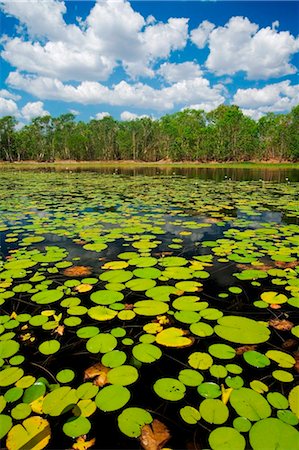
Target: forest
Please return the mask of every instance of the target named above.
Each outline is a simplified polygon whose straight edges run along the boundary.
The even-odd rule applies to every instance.
[[[28,124],[20,128],[15,117],[7,116],[0,119],[0,160],[11,162],[27,160],[33,160],[43,162],[61,160],[93,161],[128,160],[153,162],[162,160],[181,161],[246,161],[259,160],[297,161],[299,157],[299,104],[286,114],[269,113],[256,121],[244,115],[238,106],[222,105],[207,113],[201,110],[186,109],[182,111],[165,115],[157,120],[147,117],[126,121],[118,121],[110,116],[105,117],[100,120],[93,119],[88,122],[78,121],[73,114],[69,113],[54,117],[49,115],[35,118]]]

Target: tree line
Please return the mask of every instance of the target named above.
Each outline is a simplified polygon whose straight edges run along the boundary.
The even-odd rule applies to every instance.
[[[234,161],[267,160],[271,159],[295,161],[299,159],[299,105],[286,114],[269,113],[256,121],[244,115],[238,106],[222,105],[207,114],[203,111],[187,109],[173,114],[168,114],[156,120],[146,117],[128,121],[118,121],[109,116],[97,120],[93,119],[87,123],[82,121],[76,121],[74,115],[69,113],[56,117],[46,116],[34,118],[29,125],[18,128],[16,117],[6,116],[0,119],[0,160],[12,162],[26,160],[45,161],[66,160],[125,160],[148,161],[170,160],[175,161]]]

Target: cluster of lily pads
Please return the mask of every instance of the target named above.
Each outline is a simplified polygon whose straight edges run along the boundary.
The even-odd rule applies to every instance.
[[[299,305],[299,188],[297,184],[279,184],[225,181],[217,183],[181,177],[128,177],[94,174],[11,172],[2,174],[0,195],[0,438],[8,450],[70,447],[81,450],[93,445],[102,449],[97,424],[108,418],[127,440],[126,449],[135,447],[144,427],[157,418],[165,422],[174,438],[168,445],[176,449],[175,433],[178,428],[191,441],[196,429],[202,448],[221,449],[298,449],[299,397],[298,309]]]

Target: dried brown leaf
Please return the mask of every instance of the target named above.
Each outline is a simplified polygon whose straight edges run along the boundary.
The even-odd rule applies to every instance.
[[[241,355],[246,352],[249,351],[256,350],[257,346],[258,345],[246,345],[236,348],[236,353],[237,355]]]
[[[63,275],[72,277],[75,276],[86,276],[91,274],[92,272],[90,267],[86,266],[72,266],[67,268],[63,271]]]
[[[274,328],[280,331],[288,331],[292,329],[294,325],[293,323],[287,320],[273,319],[272,318],[269,322],[269,325]]]
[[[161,450],[170,438],[170,434],[165,424],[154,418],[154,421],[149,425],[144,425],[141,432],[140,441],[141,445],[144,450]]]
[[[84,371],[84,380],[93,379],[93,383],[97,385],[98,386],[104,386],[107,382],[107,373],[108,373],[110,369],[100,363],[97,363]]]

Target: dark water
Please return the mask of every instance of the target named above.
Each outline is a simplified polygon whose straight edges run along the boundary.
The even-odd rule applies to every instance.
[[[3,260],[18,248],[24,237],[41,233],[46,240],[28,247],[43,252],[46,246],[59,246],[68,252],[66,260],[92,268],[92,276],[97,277],[103,272],[99,258],[114,262],[122,251],[135,251],[127,234],[109,242],[108,248],[100,252],[86,251],[77,241],[83,228],[79,226],[94,217],[91,227],[96,223],[103,224],[105,233],[133,217],[146,228],[140,235],[155,234],[150,227],[159,220],[164,233],[154,236],[161,242],[149,252],[158,259],[163,252],[172,252],[174,256],[181,256],[191,261],[193,257],[211,254],[211,249],[201,245],[205,242],[234,239],[226,233],[231,230],[246,231],[273,228],[273,243],[279,247],[290,236],[299,236],[298,219],[298,191],[299,169],[240,169],[170,168],[142,167],[129,169],[125,167],[69,168],[40,169],[30,172],[25,171],[0,174],[0,219],[8,228],[0,233],[0,243]],[[166,446],[175,449],[207,449],[207,436],[214,427],[202,422],[196,427],[185,424],[179,417],[177,403],[166,402],[156,396],[152,389],[153,381],[161,377],[176,377],[180,369],[188,367],[186,355],[192,351],[208,351],[208,346],[216,342],[215,335],[197,341],[192,349],[167,349],[162,359],[152,364],[142,366],[139,379],[132,389],[130,405],[145,408],[169,427],[173,438]],[[200,298],[227,315],[233,314],[264,321],[277,316],[269,308],[257,310],[252,303],[264,290],[274,290],[284,293],[284,286],[275,286],[269,277],[258,286],[235,278],[234,273],[242,271],[236,261],[220,262],[218,255],[213,255],[212,265],[207,269],[211,276],[204,280]],[[41,359],[34,344],[26,350],[28,372],[32,373],[31,363],[35,361],[43,368],[33,373],[37,376],[46,376],[45,369],[55,374],[58,370],[68,367],[76,371],[75,385],[82,383],[82,371],[99,360],[97,355],[90,355],[76,338],[74,329],[66,329],[60,354],[48,360]],[[104,414],[98,411],[91,417],[92,431],[89,437],[96,437],[96,449],[132,449],[140,447],[138,441],[124,437],[117,429],[117,412]],[[53,417],[51,421],[53,437],[48,448],[69,448],[70,440],[61,433],[62,419]],[[238,362],[244,370],[243,375],[246,387],[252,380],[270,376],[268,369],[248,368],[243,360]],[[136,317],[133,322],[122,325],[137,342],[144,322],[143,318]],[[192,387],[179,405],[198,406],[201,400]],[[258,348],[264,353],[270,348],[280,348],[282,342],[280,334],[273,333],[270,345],[267,341]],[[290,318],[298,324],[298,310],[287,305],[278,314],[280,318]],[[123,290],[127,304],[145,299],[144,292],[133,292],[127,288]],[[61,273],[47,274],[47,278],[53,280],[52,289],[61,286],[68,278]],[[217,295],[227,291],[230,286],[242,287],[242,294],[230,296],[226,301]],[[191,228],[192,233],[185,235],[180,234],[189,227],[191,222],[198,224],[210,223],[208,228]],[[260,259],[263,264],[275,267],[269,255],[265,251]],[[83,305],[92,306],[88,293],[79,295]],[[183,240],[179,250],[169,247],[177,237]],[[9,242],[9,234],[19,228],[17,241]],[[256,246],[265,250],[265,242],[259,237],[253,237],[261,242]],[[101,332],[109,331],[110,324],[101,323]],[[41,331],[37,341],[47,339],[47,333]],[[284,386],[278,386],[274,380],[275,391],[284,392]],[[104,283],[99,281],[95,289],[104,289]],[[169,279],[166,284],[173,285],[179,280]],[[232,426],[231,416],[224,426]],[[293,337],[289,332],[282,339]],[[189,325],[178,324],[188,329]],[[32,312],[29,305],[26,312]],[[247,245],[251,252],[250,241]]]
[[[31,170],[45,172],[61,172],[65,171],[70,173],[93,172],[100,174],[116,174],[132,176],[144,175],[147,176],[183,176],[189,178],[197,178],[201,180],[208,180],[221,181],[227,179],[234,181],[256,181],[261,180],[269,182],[299,182],[299,168],[290,166],[286,168],[273,168],[273,166],[252,168],[208,167],[209,168],[201,167],[157,166],[144,166],[132,165],[132,167],[124,166],[115,164],[115,166],[96,166],[92,167],[92,164],[82,165],[81,167],[64,164],[59,166],[43,168],[31,166],[30,169],[22,168],[20,165],[17,169],[24,170]],[[16,165],[12,168],[16,169]]]

